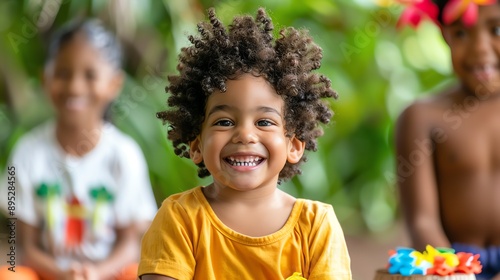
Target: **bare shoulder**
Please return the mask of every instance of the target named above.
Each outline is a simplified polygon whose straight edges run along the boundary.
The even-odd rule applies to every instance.
[[[420,99],[414,102],[404,109],[400,115],[397,122],[397,131],[418,130],[428,130],[437,126],[443,121],[443,117],[446,113],[453,105],[459,97],[460,93],[457,89],[451,89],[432,96]]]

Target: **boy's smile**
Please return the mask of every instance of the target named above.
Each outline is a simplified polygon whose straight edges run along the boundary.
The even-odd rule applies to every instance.
[[[251,155],[249,156],[243,155],[239,156],[237,155],[233,155],[235,156],[230,156],[225,158],[226,162],[227,162],[231,165],[237,167],[253,167],[263,162],[264,159],[259,156],[255,156]]]
[[[498,94],[500,91],[500,5],[496,4],[492,5],[479,7],[479,15],[476,24],[467,28],[459,21],[447,26],[443,26],[443,36],[450,47],[453,67],[457,75],[469,92],[474,93],[485,88],[492,94]]]
[[[290,138],[286,136],[285,126],[283,118],[284,106],[284,100],[263,77],[256,77],[250,74],[243,74],[237,78],[226,82],[227,92],[215,92],[210,95],[207,101],[205,118],[202,128],[202,133],[191,144],[191,157],[195,163],[203,162],[214,178],[214,185],[218,188],[228,187],[234,190],[244,191],[264,187],[276,188],[277,181],[280,173],[287,161],[296,162],[301,158],[303,151],[303,144],[294,137]],[[301,154],[298,158],[296,153]]]

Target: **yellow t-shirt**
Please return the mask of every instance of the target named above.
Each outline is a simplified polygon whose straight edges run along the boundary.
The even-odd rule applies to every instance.
[[[143,238],[139,271],[139,275],[150,274],[158,274],[181,280],[250,279],[266,280],[273,279],[285,279],[298,272],[307,279],[351,279],[350,260],[342,230],[331,205],[304,199],[297,199],[288,220],[282,228],[273,234],[261,237],[252,237],[238,233],[223,224],[213,211],[202,192],[201,186],[169,197],[163,203],[149,229]]]

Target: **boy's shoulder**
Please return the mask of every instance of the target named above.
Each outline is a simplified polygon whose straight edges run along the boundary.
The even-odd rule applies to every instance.
[[[301,203],[302,205],[303,210],[301,211],[309,212],[307,211],[316,212],[330,211],[333,210],[333,206],[330,204],[315,200],[308,199],[302,198],[297,198],[296,203]]]
[[[203,186],[198,186],[191,189],[185,190],[184,191],[172,194],[165,198],[162,203],[162,207],[169,208],[175,208],[192,209],[190,210],[196,209],[200,207],[204,204],[206,200],[204,197],[202,190]]]
[[[330,215],[335,216],[334,210],[332,205],[320,201],[312,200],[308,199],[298,198],[296,203],[300,208],[300,213],[298,213],[302,222],[313,224],[317,222],[321,223],[325,219]]]
[[[443,121],[443,115],[452,110],[461,102],[460,99],[463,98],[463,94],[458,88],[453,88],[438,93],[434,95],[421,98],[413,102],[402,111],[398,118],[398,123],[405,126],[424,125],[432,126],[437,123]]]
[[[450,108],[455,104],[456,104],[463,94],[458,88],[450,88],[452,89],[445,90],[432,95],[421,98],[415,101],[408,106],[405,110],[409,110],[430,111],[428,112],[446,110]]]

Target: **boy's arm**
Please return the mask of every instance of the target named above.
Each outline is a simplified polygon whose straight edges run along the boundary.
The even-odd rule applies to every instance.
[[[424,104],[416,103],[407,108],[399,117],[396,128],[396,150],[397,170],[396,179],[399,186],[401,207],[403,211],[412,244],[418,250],[424,250],[427,244],[437,247],[451,247],[442,227],[439,209],[439,203],[435,169],[433,158],[434,147],[431,114]]]

